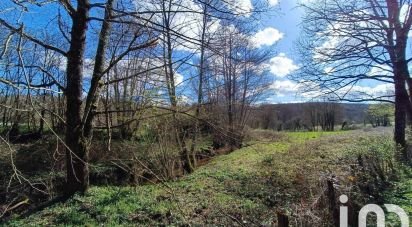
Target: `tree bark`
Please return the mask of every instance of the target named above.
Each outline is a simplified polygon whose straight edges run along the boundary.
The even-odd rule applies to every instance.
[[[88,150],[86,142],[83,136],[82,129],[81,109],[82,105],[82,91],[84,56],[86,41],[87,23],[89,12],[89,0],[78,0],[77,5],[77,9],[72,18],[73,23],[71,31],[71,39],[70,48],[67,57],[67,69],[66,108],[66,120],[67,124],[65,141],[67,146],[66,151],[66,180],[65,195],[70,196],[77,192],[84,192],[88,189],[89,183],[88,154]]]
[[[408,160],[406,137],[405,128],[406,130],[406,119],[407,113],[410,108],[409,94],[406,89],[406,85],[407,81],[410,76],[408,68],[408,63],[406,59],[407,36],[411,27],[412,21],[412,11],[408,12],[408,17],[403,24],[400,21],[399,16],[401,8],[400,3],[395,0],[387,0],[389,28],[394,30],[396,37],[393,33],[389,33],[388,41],[391,47],[388,51],[393,66],[395,89],[395,128],[394,139],[397,144],[401,146],[401,153],[405,161]]]
[[[92,124],[95,116],[95,112],[98,106],[100,95],[99,95],[103,86],[102,80],[106,56],[105,58],[109,35],[111,27],[111,23],[109,21],[112,16],[112,7],[114,0],[108,0],[106,7],[104,19],[99,36],[99,40],[98,44],[95,59],[95,63],[91,83],[89,91],[87,97],[83,119],[84,124],[83,128],[83,134],[86,139],[90,140],[92,136]]]
[[[407,146],[406,145],[405,135],[406,121],[406,106],[408,99],[408,95],[405,89],[405,80],[402,78],[397,78],[395,75],[395,126],[394,139],[396,143],[403,147]]]

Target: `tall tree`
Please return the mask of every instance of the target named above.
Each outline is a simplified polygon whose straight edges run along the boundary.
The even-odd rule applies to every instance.
[[[64,58],[66,63],[65,76],[62,83],[58,83],[58,79],[54,75],[38,65],[31,66],[53,78],[53,88],[57,87],[62,90],[66,101],[64,122],[65,126],[66,166],[67,177],[66,182],[65,193],[68,197],[76,192],[85,192],[89,184],[88,155],[92,138],[92,131],[100,96],[101,89],[104,85],[103,76],[122,60],[128,53],[148,48],[156,44],[156,40],[150,36],[140,37],[142,33],[135,33],[131,35],[123,35],[116,39],[128,43],[108,60],[106,51],[109,46],[108,40],[110,36],[116,36],[111,31],[111,24],[132,24],[138,27],[143,25],[129,16],[127,9],[132,9],[130,1],[119,1],[115,4],[115,0],[108,0],[102,3],[93,3],[88,0],[78,0],[75,5],[70,1],[62,0],[55,3],[43,4],[38,5],[34,2],[29,1],[19,3],[19,8],[22,12],[29,11],[34,7],[40,6],[40,9],[44,9],[44,14],[48,10],[59,12],[58,18],[65,17],[64,24],[61,19],[56,22],[51,19],[51,24],[55,25],[51,32],[56,33],[68,43],[63,45],[35,35],[33,31],[22,29],[31,25],[29,20],[22,20],[22,24],[16,24],[17,20],[13,17],[9,18],[4,15],[0,20],[0,25],[20,38],[26,40],[51,52],[57,53],[59,57]],[[86,61],[93,62],[94,66],[91,75],[91,80],[89,86],[84,86]],[[97,36],[97,42],[87,42],[88,37],[95,35],[88,28],[91,24],[100,26],[100,30]],[[29,95],[33,86],[27,82],[25,84]],[[21,59],[19,66],[24,71],[27,67]],[[14,84],[18,81],[3,81],[5,83]],[[83,89],[89,89],[84,98]],[[60,12],[61,7],[66,14],[62,16]],[[43,84],[35,87],[51,87]],[[90,16],[92,9],[97,11]],[[86,56],[91,56],[94,51],[94,56],[86,59]]]
[[[320,0],[303,5],[306,12],[303,29],[305,35],[300,41],[300,51],[304,64],[299,73],[293,77],[306,85],[305,89],[310,90],[320,90],[324,93],[333,94],[340,100],[360,102],[361,101],[383,101],[395,103],[395,129],[394,138],[396,142],[402,146],[406,145],[405,137],[406,113],[411,113],[410,100],[406,88],[406,83],[410,77],[408,66],[410,60],[407,55],[408,34],[412,23],[412,8],[410,0],[367,0],[363,1]],[[361,86],[364,81],[375,81],[375,83],[394,85],[386,86],[389,90],[393,86],[394,94],[388,91],[372,92]],[[404,151],[404,159],[408,155]]]

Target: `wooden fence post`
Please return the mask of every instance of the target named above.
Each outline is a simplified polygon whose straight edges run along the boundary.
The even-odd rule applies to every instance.
[[[277,214],[278,227],[289,227],[289,219],[287,215],[280,211],[278,211]]]

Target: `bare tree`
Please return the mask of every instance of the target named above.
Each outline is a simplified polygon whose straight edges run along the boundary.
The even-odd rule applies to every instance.
[[[207,81],[212,84],[207,86],[216,88],[209,95],[209,101],[214,103],[216,107],[216,112],[223,114],[218,121],[222,125],[226,125],[229,138],[229,146],[233,148],[241,146],[243,135],[244,127],[249,116],[251,106],[262,98],[271,81],[266,71],[262,68],[273,53],[269,50],[262,50],[254,48],[247,37],[245,32],[241,32],[239,27],[232,25],[228,25],[225,30],[219,32],[214,40],[212,45],[216,45],[214,49],[220,49],[218,53],[211,56],[209,61],[212,69],[212,78]],[[220,120],[228,122],[225,124]]]
[[[145,40],[137,39],[142,35],[138,33],[121,36],[119,40],[128,40],[128,45],[120,49],[109,61],[107,57],[108,41],[112,33],[111,27],[112,23],[130,23],[141,26],[130,18],[122,11],[129,2],[121,1],[115,4],[114,0],[109,0],[102,3],[92,4],[87,0],[79,0],[75,6],[69,1],[59,1],[51,4],[58,8],[63,8],[65,13],[64,18],[71,23],[64,23],[59,20],[55,24],[55,31],[60,31],[60,35],[67,43],[63,45],[48,40],[40,36],[33,35],[31,30],[25,29],[25,24],[30,25],[26,20],[17,25],[13,18],[0,19],[1,26],[20,38],[41,47],[50,52],[56,53],[67,62],[65,70],[65,76],[62,83],[57,83],[58,79],[50,72],[38,65],[29,66],[47,74],[54,80],[53,87],[62,90],[65,98],[65,136],[67,180],[66,195],[69,196],[78,191],[83,192],[88,189],[88,152],[92,137],[92,130],[101,92],[103,85],[103,76],[130,52],[137,51],[156,45],[155,39],[147,38]],[[94,66],[91,75],[91,79],[86,97],[84,99],[83,86],[85,75],[84,69],[86,60],[94,62]],[[88,36],[94,36],[88,30],[88,26],[94,22],[101,27],[97,36],[98,40],[95,45],[88,45],[86,41]],[[36,87],[51,87],[43,84],[35,86],[27,80],[25,87],[29,93]],[[90,10],[103,10],[104,17],[94,17],[103,13],[98,12],[90,17]],[[21,56],[18,65],[24,72],[27,68]],[[34,3],[24,1],[25,10],[30,10]],[[92,60],[85,58],[96,48]],[[17,53],[22,53],[23,49],[17,49]],[[18,81],[7,81],[15,85]]]
[[[408,36],[412,22],[411,2],[407,0],[391,0],[387,1],[373,0],[360,1],[320,0],[310,4],[302,5],[306,11],[303,28],[304,36],[300,42],[300,51],[304,64],[300,72],[293,78],[305,84],[306,91],[320,90],[324,93],[334,95],[340,100],[359,102],[364,101],[382,101],[395,103],[395,142],[405,147],[405,137],[406,113],[410,108],[409,98],[405,86],[406,81],[410,76],[408,69],[409,60],[406,55]],[[364,90],[359,84],[365,81],[376,81],[382,84],[394,84],[394,93],[384,91],[377,93]]]

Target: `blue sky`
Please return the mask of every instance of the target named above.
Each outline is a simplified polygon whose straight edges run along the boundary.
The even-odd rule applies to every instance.
[[[297,4],[302,0],[278,0],[277,3],[273,12],[266,13],[261,18],[261,29],[264,30],[268,28],[273,28],[279,31],[283,36],[275,44],[277,54],[271,61],[271,71],[274,77],[274,83],[272,86],[276,93],[270,96],[267,102],[277,103],[294,102],[304,101],[306,99],[298,95],[298,85],[286,77],[298,69],[298,60],[294,52],[295,43],[299,36],[301,19],[303,15],[303,10]]]
[[[260,21],[260,26],[261,36],[256,40],[261,43],[261,48],[275,44],[275,48],[277,52],[277,56],[273,59],[271,69],[273,72],[275,80],[273,87],[278,93],[270,97],[268,101],[273,102],[291,102],[297,100],[294,84],[286,78],[288,74],[292,72],[298,67],[295,59],[293,59],[293,50],[294,42],[299,34],[299,30],[298,26],[302,15],[302,10],[296,7],[298,0],[267,0],[275,9],[259,17]],[[10,12],[6,15],[9,21],[20,21],[25,23],[31,34],[39,37],[48,32],[58,33],[55,21],[58,10],[53,4],[40,7],[33,6],[21,18],[21,14]],[[252,7],[252,0],[234,0],[243,8]],[[0,8],[6,8],[13,5],[2,4]],[[93,52],[87,57],[92,57],[94,48],[87,48]],[[96,29],[94,26],[90,26],[91,30]],[[185,75],[181,77],[189,77],[189,75]],[[55,20],[51,24],[50,20]],[[68,20],[67,17],[62,20]]]
[[[272,59],[270,63],[270,68],[275,80],[272,86],[276,93],[276,94],[269,97],[266,101],[272,103],[284,103],[308,101],[310,95],[301,93],[298,84],[294,81],[289,80],[288,76],[294,73],[299,67],[299,59],[295,52],[295,43],[298,39],[301,32],[300,28],[304,11],[301,7],[297,7],[299,2],[307,3],[311,0],[269,0],[269,2],[277,2],[276,11],[268,13],[262,17],[261,25],[263,30],[267,29],[269,27],[276,29],[283,35],[276,43],[277,56]],[[393,85],[389,84],[383,84],[379,82],[368,80],[360,82],[353,87],[352,92],[363,92],[367,94],[376,94],[392,90]],[[237,0],[240,1],[251,1],[249,0]]]
[[[282,75],[288,72],[293,73],[293,70],[298,67],[297,59],[294,53],[294,48],[295,42],[299,36],[300,31],[299,26],[301,22],[301,18],[303,15],[303,10],[298,7],[298,0],[280,0],[276,8],[276,12],[271,13],[266,17],[262,17],[262,27],[272,27],[278,30],[283,34],[283,38],[277,42],[276,49],[278,53],[279,64],[276,66],[279,68],[283,68],[284,73],[280,75],[274,75],[275,77],[274,87],[277,95],[271,96],[268,101],[277,103],[288,102],[301,101],[301,97],[297,97],[296,87],[294,83],[286,78],[289,75]],[[290,62],[286,60],[290,58]]]
[[[274,81],[271,88],[276,92],[265,101],[273,103],[278,103],[299,102],[308,100],[299,91],[299,87],[297,83],[288,79],[288,76],[294,72],[299,68],[299,60],[294,52],[295,43],[299,37],[300,33],[300,25],[303,14],[303,9],[298,7],[298,1],[310,1],[308,0],[267,0],[275,9],[258,17],[260,26],[254,38],[261,48],[274,44],[277,54],[269,62],[269,68],[273,75]],[[57,9],[52,7],[34,7],[24,16],[23,20],[28,21],[28,25],[32,28],[34,33],[41,34],[55,26],[55,24],[49,25],[50,19],[55,17]],[[372,92],[382,89],[386,89],[386,87],[379,84],[369,82],[362,84],[362,89]],[[250,8],[254,0],[232,0],[237,2],[239,6]],[[182,75],[180,80],[186,79],[191,75]],[[8,15],[16,18],[19,18],[19,15]],[[96,26],[90,26],[91,30],[96,29]],[[5,7],[5,5],[0,6]]]
[[[262,17],[262,26],[270,26],[275,28],[284,34],[283,39],[278,43],[277,48],[279,52],[291,53],[291,49],[293,48],[293,43],[295,39],[299,36],[299,29],[298,27],[300,23],[303,12],[301,8],[297,7],[297,0],[280,0],[277,6],[275,12],[272,12],[267,16]]]

